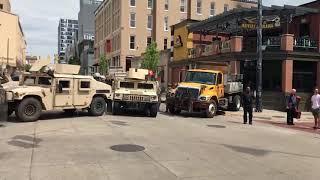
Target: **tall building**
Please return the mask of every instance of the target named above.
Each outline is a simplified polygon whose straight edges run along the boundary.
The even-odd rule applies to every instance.
[[[94,31],[95,28],[94,23],[94,12],[103,0],[80,0],[80,10],[78,14],[79,27],[77,40],[78,39],[77,45],[78,47],[78,58],[80,59],[81,67],[81,71],[80,69],[81,74],[93,74],[94,72],[94,66],[93,68],[94,60]]]
[[[0,0],[0,10],[3,11],[7,12],[11,12],[11,5],[9,0]]]
[[[65,19],[61,19],[59,20],[58,33],[58,49],[59,59],[60,63],[67,63],[67,59],[65,59],[66,48],[67,48],[69,44],[72,44],[72,38],[75,33],[78,29],[78,22],[77,20]]]
[[[0,0],[0,66],[6,66],[10,69],[21,68],[26,62],[26,47],[27,45],[25,39],[24,33],[22,27],[20,23],[19,16],[11,12],[11,6],[9,0]]]
[[[137,58],[145,51],[148,44],[154,39],[157,43],[159,50],[171,49],[171,35],[170,26],[171,26],[185,19],[203,20],[215,15],[236,7],[251,7],[257,5],[256,0],[175,0],[104,0],[95,12],[95,58],[97,63],[100,56],[104,54],[110,61],[110,72],[117,69],[127,70],[134,65]]]

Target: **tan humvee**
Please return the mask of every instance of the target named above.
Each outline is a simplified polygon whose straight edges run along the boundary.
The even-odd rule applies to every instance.
[[[146,76],[148,75],[149,71],[144,69],[137,69],[131,68],[128,73],[127,77],[123,79],[117,79],[113,84],[114,91],[113,102],[112,110],[113,114],[118,114],[121,110],[134,109],[143,110],[148,116],[155,117],[157,116],[159,104],[159,85],[157,81],[150,81],[146,80]]]
[[[6,88],[7,99],[9,106],[9,115],[15,112],[16,116],[22,121],[34,121],[39,118],[43,110],[62,110],[68,113],[72,113],[79,109],[88,109],[89,113],[94,116],[100,116],[104,114],[106,106],[106,102],[111,101],[112,96],[111,93],[112,89],[111,86],[101,82],[96,81],[92,76],[75,75],[79,72],[80,67],[78,66],[62,64],[48,65],[50,63],[41,61],[36,64],[30,69],[30,73],[24,73],[20,79],[20,83],[18,87]],[[47,70],[42,70],[44,66]]]

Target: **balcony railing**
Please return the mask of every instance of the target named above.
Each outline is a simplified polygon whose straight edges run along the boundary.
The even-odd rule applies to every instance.
[[[307,38],[295,38],[294,43],[294,47],[297,48],[315,49],[319,48],[318,47],[318,42],[314,40]]]
[[[271,47],[280,47],[281,43],[281,37],[277,36],[273,36],[271,37],[264,37],[263,40],[263,45]]]

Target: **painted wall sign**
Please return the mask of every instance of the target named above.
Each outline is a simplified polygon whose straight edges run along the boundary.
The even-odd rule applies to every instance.
[[[262,25],[263,29],[269,29],[276,28],[281,26],[280,17],[278,16],[266,16],[263,18],[263,22]],[[248,17],[250,18],[245,18],[240,21],[240,27],[244,29],[249,29],[249,30],[258,28],[257,27],[257,18],[255,17]]]
[[[180,35],[178,35],[175,39],[174,46],[176,48],[184,46],[183,45],[182,39]]]

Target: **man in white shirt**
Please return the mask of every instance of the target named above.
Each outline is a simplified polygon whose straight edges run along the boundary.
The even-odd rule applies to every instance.
[[[314,129],[319,129],[320,127],[320,97],[318,89],[315,89],[314,92],[314,94],[311,99],[312,111],[312,113],[314,117],[315,124]]]

